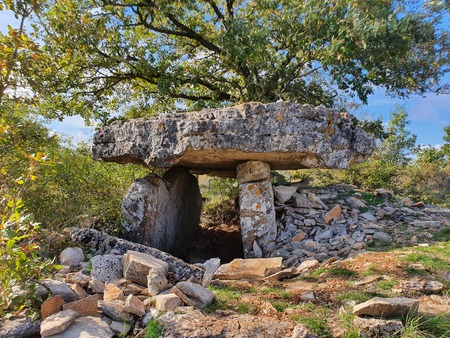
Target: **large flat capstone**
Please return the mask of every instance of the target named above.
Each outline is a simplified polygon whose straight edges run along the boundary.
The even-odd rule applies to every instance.
[[[154,118],[125,121],[116,121],[100,130],[94,135],[93,158],[122,163],[138,163],[153,167],[171,167],[175,165],[181,165],[191,170],[207,173],[234,172],[239,163],[250,160],[267,162],[272,170],[311,168],[347,168],[350,164],[364,161],[373,151],[375,143],[372,137],[360,129],[353,127],[351,117],[346,113],[340,113],[327,108],[283,102],[264,104],[252,102],[229,108],[209,109],[196,112],[172,114],[162,114]]]

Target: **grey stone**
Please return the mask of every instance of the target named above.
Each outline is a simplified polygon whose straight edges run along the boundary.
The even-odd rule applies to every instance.
[[[403,325],[401,321],[397,320],[387,320],[372,318],[366,318],[354,317],[354,325],[359,328],[361,332],[359,337],[366,338],[370,338],[374,337],[381,338],[389,338],[402,335],[403,329]]]
[[[49,288],[52,295],[59,295],[63,298],[66,303],[71,302],[77,300],[76,296],[74,293],[65,282],[55,280],[47,279],[46,279],[42,282]]]
[[[357,209],[361,208],[366,207],[366,204],[364,202],[357,198],[353,197],[348,197],[346,200],[347,203],[353,208]]]
[[[315,239],[316,241],[330,239],[332,236],[333,238],[333,230],[328,230],[316,235]]]
[[[268,163],[261,161],[247,161],[237,165],[236,171],[237,173],[237,178],[238,184],[249,183],[249,182],[268,181],[271,179],[271,169]]]
[[[413,315],[417,313],[419,305],[419,301],[415,299],[407,298],[403,297],[399,298],[388,298],[374,297],[368,301],[360,304],[356,305],[353,310],[353,314],[357,316],[368,315],[376,317],[383,317],[387,318],[392,317],[401,317],[409,315]]]
[[[59,258],[61,265],[69,266],[78,265],[82,262],[83,262],[85,258],[82,249],[78,247],[70,247],[66,248],[60,253]]]
[[[416,227],[429,228],[433,228],[437,229],[441,227],[442,225],[443,224],[439,221],[423,221],[417,220],[413,222],[413,225]]]
[[[131,328],[131,325],[127,323],[124,322],[112,321],[110,325],[109,326],[112,331],[117,335],[121,337],[123,337],[127,335]]]
[[[80,317],[75,320],[70,327],[65,330],[64,332],[51,336],[51,338],[110,338],[115,335],[109,327],[107,323],[100,318],[91,316],[86,317]]]
[[[371,222],[376,222],[377,220],[377,219],[373,214],[369,212],[364,212],[366,213],[361,214],[361,218],[362,217],[367,220]]]
[[[141,252],[166,262],[169,267],[168,280],[173,284],[179,281],[191,279],[196,282],[200,283],[203,276],[204,268],[200,266],[191,265],[169,254],[154,248],[148,247],[137,243],[133,243],[98,231],[93,229],[73,229],[71,233],[72,240],[91,247],[92,249],[101,254],[107,254],[114,250],[115,251],[124,254],[130,250]]]
[[[155,174],[151,174],[134,182],[129,189],[122,203],[122,213],[124,233],[124,238],[131,241],[153,247],[179,257],[185,255],[192,238],[198,229],[201,209],[201,195],[196,178],[185,167],[172,167],[161,178]]]
[[[200,285],[189,282],[180,282],[174,287],[173,291],[183,302],[189,305],[194,306],[201,309],[205,308],[213,302],[215,295],[208,289]]]
[[[61,311],[52,315],[44,319],[41,325],[40,329],[40,333],[42,337],[46,337],[54,335],[60,333],[64,331],[73,323],[75,319],[79,317],[79,315],[76,311],[70,310],[64,310],[66,311]]]
[[[125,304],[123,301],[117,300],[113,300],[115,301],[99,301],[99,304],[101,309],[104,314],[110,318],[115,321],[128,322],[132,322],[134,318],[132,314],[126,313],[124,310]]]
[[[5,320],[0,320],[0,337],[9,338],[17,338],[32,337],[39,334],[40,326],[41,321],[37,320],[33,320],[32,318],[28,318],[22,317],[24,318],[20,318]]]
[[[155,118],[124,121],[116,121],[98,131],[94,137],[93,158],[122,163],[140,163],[147,166],[166,167],[181,165],[191,169],[209,172],[229,170],[233,172],[239,162],[251,160],[260,160],[268,163],[273,170],[308,168],[347,168],[350,163],[362,162],[371,154],[375,147],[375,142],[369,134],[353,126],[351,117],[347,114],[341,114],[326,108],[282,102],[264,104],[252,102],[229,108],[204,110],[187,114],[178,114],[160,115]]]
[[[297,191],[297,187],[293,186],[274,186],[273,189],[274,195],[277,201],[281,203],[285,203],[292,198],[293,194]]]
[[[92,257],[91,261],[92,263],[92,268],[90,274],[91,278],[99,280],[103,282],[112,282],[123,277],[122,270],[122,264],[118,258],[114,255],[110,254],[104,255],[99,255]]]
[[[212,258],[201,264],[205,267],[205,271],[201,284],[202,286],[207,287],[209,286],[212,280],[215,273],[220,266],[220,258]]]
[[[388,234],[387,233],[378,231],[373,234],[373,239],[376,240],[387,243],[391,243],[392,241],[392,237]]]

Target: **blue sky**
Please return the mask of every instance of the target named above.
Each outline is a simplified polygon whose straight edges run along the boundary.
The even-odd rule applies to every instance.
[[[389,114],[396,104],[404,105],[408,111],[410,123],[409,128],[411,132],[417,135],[417,144],[437,146],[443,143],[443,127],[450,125],[450,95],[439,95],[429,94],[424,97],[414,95],[404,100],[387,97],[382,89],[376,89],[375,93],[369,97],[368,104],[359,110],[375,118],[381,116],[384,122],[389,121]],[[84,120],[79,117],[68,117],[62,122],[55,121],[49,124],[49,127],[58,133],[64,134],[72,138],[74,142],[84,141],[88,141],[92,138],[93,132],[93,128],[84,126]],[[17,27],[17,23],[12,12],[6,11],[0,11],[0,31],[7,32],[7,25]],[[448,84],[450,81],[450,73],[444,79]]]

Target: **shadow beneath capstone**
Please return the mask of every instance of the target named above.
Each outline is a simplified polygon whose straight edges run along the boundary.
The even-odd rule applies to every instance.
[[[193,264],[196,263],[202,263],[211,258],[219,257],[221,260],[221,264],[229,262],[236,258],[243,258],[243,247],[240,228],[238,225],[230,224],[210,225],[208,226],[201,224],[199,229],[191,243],[186,256],[186,261]]]

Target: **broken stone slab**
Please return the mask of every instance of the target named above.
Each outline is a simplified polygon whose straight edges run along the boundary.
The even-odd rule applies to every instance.
[[[61,281],[49,279],[45,279],[43,282],[47,287],[53,295],[59,295],[63,298],[66,303],[71,302],[76,300],[76,296],[66,283]]]
[[[75,320],[75,319],[79,317],[78,313],[72,310],[66,310],[54,314],[44,319],[41,325],[40,329],[40,333],[42,337],[46,337],[61,333],[67,329]]]
[[[389,338],[401,335],[404,328],[402,322],[398,320],[386,320],[374,318],[368,318],[354,317],[354,325],[361,330],[361,337],[366,337]]]
[[[182,300],[175,294],[174,293],[171,293],[167,294],[163,294],[152,297],[155,301],[155,308],[159,311],[163,312],[172,311],[183,304]]]
[[[164,261],[154,257],[148,254],[136,251],[129,250],[123,257],[123,274],[125,278],[133,282],[135,282],[141,285],[147,285],[147,277],[150,270],[158,270],[162,276],[166,276],[168,272],[169,268],[168,263]]]
[[[202,279],[204,271],[204,267],[188,264],[182,260],[160,250],[124,240],[93,229],[73,229],[71,233],[71,239],[85,245],[91,246],[95,251],[101,254],[109,253],[112,251],[122,254],[124,254],[130,250],[144,253],[161,260],[167,263],[169,267],[168,276],[168,281],[175,285],[179,281],[191,280],[191,281],[200,283]]]
[[[207,287],[209,286],[213,278],[215,273],[220,266],[220,258],[211,258],[202,264],[203,267],[204,265],[205,271],[201,284],[202,286]]]
[[[69,303],[63,305],[63,310],[71,310],[76,311],[79,315],[80,317],[85,316],[93,316],[98,315],[99,312],[97,308],[97,303],[99,299],[99,295],[98,294],[94,294],[94,295],[89,296],[78,301],[73,302]]]
[[[374,297],[368,301],[360,304],[356,305],[353,310],[353,314],[358,316],[367,315],[375,317],[383,317],[387,318],[394,317],[403,317],[409,315],[413,315],[417,313],[419,305],[419,300],[404,297],[394,298],[388,298]]]
[[[41,317],[44,319],[49,316],[58,312],[61,311],[62,307],[66,302],[64,300],[60,295],[56,295],[56,296],[51,297],[44,301],[41,305]]]
[[[282,270],[282,257],[277,257],[273,258],[265,258],[243,259],[235,259],[230,263],[221,265],[215,274],[215,277],[222,280],[256,279],[261,279],[278,272]]]
[[[115,121],[108,126],[100,129],[94,136],[93,158],[122,163],[137,163],[152,167],[170,167],[181,164],[189,169],[210,173],[214,172],[233,171],[241,161],[253,160],[267,162],[273,170],[312,168],[346,168],[352,163],[362,162],[371,154],[375,147],[375,143],[372,137],[361,129],[354,127],[351,116],[346,113],[339,113],[327,108],[283,102],[264,104],[252,102],[228,108],[212,109],[180,114],[162,114],[154,118],[123,121]]]
[[[208,289],[200,285],[189,282],[179,282],[173,289],[173,293],[177,295],[183,302],[189,305],[194,306],[201,309],[205,308],[213,302],[215,295]]]
[[[145,307],[143,303],[140,299],[133,295],[129,295],[126,299],[124,307],[124,312],[130,313],[139,316],[144,316],[145,314]]]
[[[136,180],[130,187],[122,203],[122,226],[124,230],[124,238],[131,241],[153,247],[182,258],[186,253],[192,239],[199,227],[202,199],[196,177],[189,172],[186,168],[177,166],[169,169],[161,177],[155,174],[151,174]]]
[[[123,301],[117,300],[113,300],[115,301],[110,301],[108,302],[104,301],[100,301],[98,302],[103,313],[107,316],[113,320],[117,321],[126,322],[132,322],[134,318],[133,315],[124,311],[125,304]]]
[[[103,300],[107,301],[111,301],[117,299],[121,299],[121,301],[124,297],[124,294],[122,290],[119,287],[112,283],[106,283],[105,286],[104,291]]]
[[[51,336],[51,338],[110,338],[114,336],[113,332],[105,321],[100,318],[91,316],[77,318],[64,332]]]

